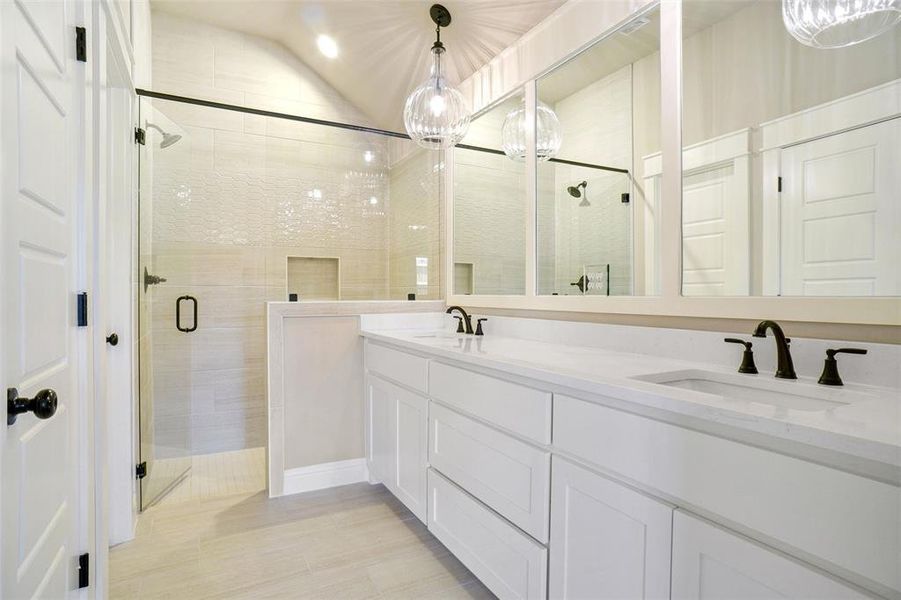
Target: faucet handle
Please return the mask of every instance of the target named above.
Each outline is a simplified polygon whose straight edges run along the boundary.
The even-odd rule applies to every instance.
[[[463,323],[463,319],[462,316],[454,315],[453,318],[455,318],[458,322],[458,324],[456,332],[459,333],[464,333],[465,331]]]
[[[482,327],[482,322],[488,320],[488,318],[478,318],[477,321],[477,325],[475,333],[476,336],[480,336],[484,335]]]
[[[741,364],[738,370],[739,373],[750,374],[758,374],[758,370],[755,363],[752,349],[753,343],[736,338],[724,338],[724,342],[731,343],[741,344],[744,346],[744,350]]]
[[[828,349],[826,352],[826,357],[823,370],[817,383],[824,385],[837,386],[842,386],[843,382],[839,374],[837,362],[834,355],[841,353],[864,355],[868,352],[866,349],[854,348],[841,348],[837,349]]]
[[[828,349],[826,352],[828,357],[834,357],[835,354],[842,353],[864,355],[868,353],[868,349],[854,348],[840,348],[838,349]]]
[[[724,338],[724,342],[731,343],[739,344],[743,344],[746,350],[750,350],[753,344],[752,342],[745,341],[738,338]]]

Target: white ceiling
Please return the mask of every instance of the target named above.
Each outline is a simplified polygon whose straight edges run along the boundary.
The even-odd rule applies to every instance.
[[[402,111],[405,98],[414,87],[427,77],[429,49],[434,40],[434,25],[429,16],[430,0],[276,0],[264,1],[238,0],[152,0],[154,9],[275,40],[285,45],[324,79],[371,118],[377,126],[402,131]],[[563,4],[566,0],[444,0],[442,4],[452,13],[452,23],[442,31],[442,39],[447,49],[448,78],[454,83],[465,79]],[[315,39],[323,33],[335,38],[340,54],[336,59],[327,59],[318,50]]]

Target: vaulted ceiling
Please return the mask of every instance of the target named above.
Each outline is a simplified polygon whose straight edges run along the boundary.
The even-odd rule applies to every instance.
[[[278,41],[287,47],[331,85],[372,118],[377,125],[396,130],[402,129],[402,109],[407,94],[427,76],[430,46],[434,40],[434,25],[429,16],[430,0],[278,0],[264,1],[238,0],[152,0],[154,9]],[[448,77],[454,83],[469,76],[563,4],[565,0],[446,0],[441,3],[452,13],[452,23],[442,31],[442,39],[448,50]],[[339,49],[338,58],[328,59],[318,51],[316,40],[321,33],[335,38]]]

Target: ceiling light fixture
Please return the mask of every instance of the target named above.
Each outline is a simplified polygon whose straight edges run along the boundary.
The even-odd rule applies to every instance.
[[[454,146],[462,140],[469,127],[471,115],[462,94],[448,85],[442,59],[446,49],[440,40],[441,27],[447,27],[451,21],[451,15],[445,7],[435,3],[430,9],[430,16],[436,24],[436,40],[431,49],[433,61],[428,79],[415,89],[406,100],[404,111],[404,122],[406,130],[412,140],[422,147],[433,149],[446,149]]]
[[[538,161],[545,161],[557,155],[562,143],[562,136],[560,123],[555,111],[539,100],[536,107],[536,152]],[[507,156],[517,161],[524,161],[526,154],[526,139],[527,125],[525,99],[523,99],[518,108],[513,109],[506,115],[502,128],[502,147]]]
[[[839,48],[854,45],[871,39],[888,30],[901,21],[901,0],[782,0],[783,21],[788,32],[801,43],[814,48],[822,49]]]
[[[338,47],[336,41],[331,37],[322,33],[317,39],[317,45],[321,53],[328,58],[333,59],[338,56]]]

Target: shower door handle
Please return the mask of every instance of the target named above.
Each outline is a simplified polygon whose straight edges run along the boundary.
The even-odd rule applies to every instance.
[[[178,330],[187,333],[195,331],[198,325],[198,303],[195,297],[189,295],[179,296],[176,302],[176,326]],[[193,323],[191,327],[182,327],[181,322],[181,305],[182,301],[189,301],[193,302]]]

